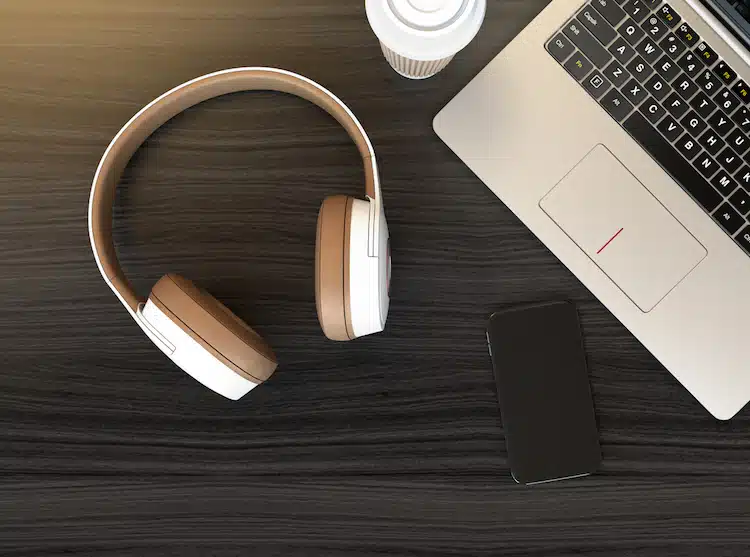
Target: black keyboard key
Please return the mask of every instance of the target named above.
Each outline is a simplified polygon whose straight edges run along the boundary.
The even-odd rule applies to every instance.
[[[750,111],[744,107],[739,107],[731,117],[734,122],[739,126],[742,131],[746,133],[750,133]]]
[[[707,153],[703,153],[693,162],[693,166],[707,179],[709,179],[719,170],[719,166]]]
[[[683,75],[678,76],[673,83],[674,88],[685,100],[689,100],[694,94],[698,92],[698,87],[687,75],[681,74]]]
[[[726,115],[721,110],[717,110],[708,120],[709,125],[715,130],[723,137],[731,130],[733,126]]]
[[[563,63],[568,56],[574,52],[575,48],[569,39],[566,38],[563,34],[559,33],[548,43],[547,47],[548,51],[558,62]]]
[[[703,63],[693,52],[687,51],[677,62],[681,69],[692,78],[695,78],[700,73],[703,68]]]
[[[653,72],[650,66],[640,56],[636,56],[627,66],[627,68],[632,75],[641,83],[645,83]]]
[[[707,70],[702,71],[696,79],[696,83],[710,96],[716,93],[721,87],[721,83],[718,78],[711,73],[711,71],[706,69]]]
[[[636,106],[646,99],[648,95],[644,85],[641,84],[634,79],[631,79],[621,90],[622,94],[634,105]]]
[[[615,57],[617,61],[624,65],[628,63],[636,54],[634,48],[627,43],[621,36],[608,48],[609,52]]]
[[[730,235],[734,235],[740,228],[746,224],[745,220],[735,211],[729,203],[725,203],[713,214],[714,218]]]
[[[648,64],[653,65],[660,59],[663,53],[657,43],[646,37],[636,46],[636,50]]]
[[[630,18],[628,18],[618,27],[618,31],[623,38],[632,46],[635,46],[645,36],[645,32],[641,29],[637,23]]]
[[[699,142],[704,149],[711,155],[715,157],[727,145],[713,130],[709,129],[699,137]]]
[[[700,41],[700,37],[688,24],[683,22],[683,23],[679,25],[675,31],[676,35],[689,47],[691,47],[695,44]]]
[[[681,18],[668,4],[664,4],[657,12],[657,14],[661,19],[669,28],[673,28],[677,26],[681,20]]]
[[[735,174],[735,178],[742,186],[746,188],[750,188],[750,166],[745,165]]]
[[[634,112],[622,125],[635,139],[682,187],[686,191],[692,195],[694,199],[708,211],[712,212],[722,200],[722,196],[688,163],[680,155],[648,122],[640,113]]]
[[[729,147],[725,147],[717,157],[717,161],[731,174],[735,174],[742,164],[742,159]]]
[[[591,6],[587,6],[578,14],[577,19],[604,45],[608,44],[618,36],[613,27]]]
[[[714,50],[703,40],[696,48],[698,55],[705,64],[710,67],[712,65],[718,60],[718,56]]]
[[[685,113],[688,109],[688,103],[682,99],[675,93],[671,93],[667,98],[664,103],[665,107],[674,118],[681,118]]]
[[[625,17],[625,13],[619,5],[613,0],[593,0],[591,4],[609,23],[610,25],[615,26],[619,24]]]
[[[681,123],[692,136],[696,139],[707,127],[706,122],[701,119],[696,112],[691,110],[682,118]]]
[[[659,131],[666,137],[668,141],[673,142],[677,140],[684,133],[684,129],[672,116],[668,115],[658,124]]]
[[[678,151],[687,159],[691,161],[699,155],[702,151],[702,150],[698,143],[689,133],[685,133],[676,143],[675,145]]]
[[[750,210],[750,195],[742,188],[738,188],[733,195],[729,198],[730,203],[742,216],[746,216]]]
[[[738,128],[734,128],[730,134],[726,138],[727,142],[735,152],[737,152],[740,156],[744,155],[746,151],[750,148],[750,141],[746,135],[741,132]]]
[[[623,8],[628,15],[634,20],[639,23],[640,23],[649,15],[650,11],[644,4],[641,0],[628,0],[623,6]]]
[[[652,40],[657,41],[661,40],[669,31],[666,25],[657,17],[654,15],[650,15],[642,25],[642,29],[646,32],[647,37],[650,37]]]
[[[564,65],[565,69],[578,81],[582,81],[594,67],[589,60],[579,52],[577,50],[567,61]]]
[[[630,74],[620,63],[614,60],[604,69],[604,76],[618,88],[625,84],[630,78]]]
[[[667,82],[671,82],[680,72],[679,66],[666,55],[663,55],[653,66],[655,71]]]
[[[631,103],[626,99],[615,89],[611,89],[600,101],[600,103],[610,114],[617,122],[621,121],[632,111],[633,107]]]
[[[583,85],[586,90],[595,98],[598,99],[611,88],[611,84],[599,71],[595,70],[584,80]]]
[[[643,0],[644,3],[651,9],[655,8],[661,1],[662,0]]]
[[[677,60],[682,54],[686,50],[686,46],[679,40],[675,34],[670,33],[661,41],[660,45],[667,53],[673,60]]]
[[[707,118],[716,110],[717,106],[706,94],[700,91],[690,100],[690,107],[691,105],[702,118]]]
[[[740,104],[739,98],[738,100],[735,95],[731,93],[729,89],[723,88],[718,91],[714,97],[714,99],[723,110],[728,114],[732,113]]]
[[[720,170],[711,180],[711,184],[722,193],[725,197],[735,191],[738,186],[737,182],[731,177],[731,175],[724,170]]]
[[[667,83],[658,75],[654,74],[645,84],[646,90],[654,97],[659,101],[663,100],[666,95],[672,90]]]
[[[740,233],[735,239],[746,252],[750,255],[750,226],[748,226],[740,232]]]
[[[726,84],[729,85],[736,79],[737,75],[727,63],[721,60],[713,69],[714,73]]]
[[[574,19],[564,27],[563,32],[592,63],[597,67],[602,68],[612,59],[604,48],[591,34],[587,29]]]
[[[744,80],[740,79],[731,87],[733,92],[744,104],[748,104],[750,101],[750,87]]]
[[[656,125],[666,113],[666,110],[655,100],[651,96],[639,107],[642,113],[652,124]]]

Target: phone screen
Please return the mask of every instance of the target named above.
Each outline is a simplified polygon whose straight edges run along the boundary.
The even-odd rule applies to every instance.
[[[511,471],[514,478],[519,483],[530,484],[586,475],[595,471],[601,462],[601,452],[580,326],[575,305],[567,302],[555,302],[511,309],[494,314],[490,320],[488,335]]]

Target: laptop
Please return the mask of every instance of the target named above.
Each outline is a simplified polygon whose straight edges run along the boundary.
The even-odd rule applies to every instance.
[[[729,420],[750,401],[750,121],[750,0],[552,0],[546,9],[434,118],[434,128],[439,136],[519,219],[576,275],[715,418]]]

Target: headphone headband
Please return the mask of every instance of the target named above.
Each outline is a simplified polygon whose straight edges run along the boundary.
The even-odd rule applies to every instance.
[[[145,300],[139,297],[123,272],[116,255],[112,233],[113,208],[116,188],[130,159],[151,134],[172,118],[189,108],[212,98],[241,91],[264,90],[288,93],[305,99],[320,107],[336,119],[346,130],[357,146],[365,164],[366,193],[377,216],[380,208],[379,180],[374,152],[370,141],[360,123],[344,103],[324,87],[298,74],[273,68],[249,67],[220,71],[197,78],[168,91],[138,112],[117,134],[104,153],[94,177],[89,206],[89,232],[92,248],[100,271],[106,282],[133,316]],[[378,249],[374,241],[377,236],[372,234],[371,251]],[[381,219],[371,218],[371,225],[377,227]]]

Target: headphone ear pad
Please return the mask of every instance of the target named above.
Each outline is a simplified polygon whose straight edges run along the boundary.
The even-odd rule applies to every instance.
[[[336,341],[347,341],[355,338],[351,322],[349,282],[349,254],[350,246],[352,210],[355,198],[344,196],[332,196],[325,199],[319,212],[317,226],[315,279],[317,312],[321,328],[328,339]]]
[[[271,347],[250,327],[215,298],[188,280],[178,275],[168,274],[161,278],[153,288],[149,300],[153,303],[175,324],[188,334],[206,350],[221,360],[236,373],[255,383],[262,383],[270,377],[277,367],[277,362]]]

